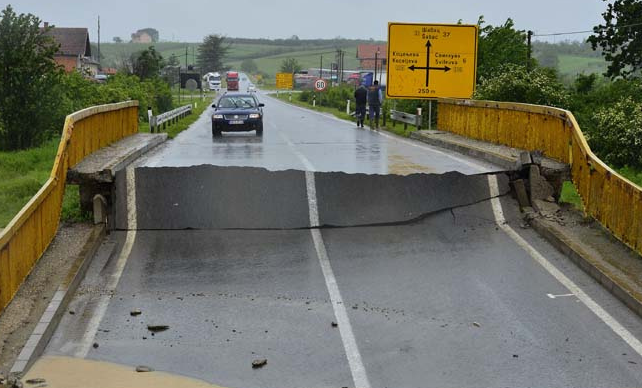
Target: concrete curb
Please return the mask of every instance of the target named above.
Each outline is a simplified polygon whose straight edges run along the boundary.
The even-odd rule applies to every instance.
[[[530,224],[536,232],[537,232],[557,249],[571,260],[590,276],[602,285],[614,296],[621,301],[635,313],[642,318],[642,301],[637,298],[625,286],[609,275],[600,267],[598,260],[593,259],[590,254],[581,248],[581,246],[575,243],[557,229],[548,225],[539,218],[534,218],[530,220]]]
[[[56,329],[74,294],[81,282],[96,252],[101,244],[106,233],[106,227],[103,223],[94,227],[87,242],[83,247],[62,284],[58,288],[49,304],[12,367],[10,373],[23,375],[43,352]]]
[[[167,133],[154,134],[161,136],[156,136],[148,143],[143,147],[136,150],[114,165],[110,166],[106,169],[111,175],[113,177],[117,171],[123,169],[137,159],[149,151],[161,144],[165,142],[168,138]]]
[[[411,139],[416,140],[441,148],[447,149],[491,163],[499,166],[508,170],[512,170],[515,169],[517,160],[509,159],[501,155],[490,152],[486,150],[474,148],[468,145],[463,145],[452,142],[437,139],[423,136],[413,131],[410,136]]]

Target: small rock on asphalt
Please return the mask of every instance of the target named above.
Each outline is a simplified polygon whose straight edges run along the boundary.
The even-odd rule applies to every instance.
[[[47,381],[43,378],[32,378],[34,379],[29,379],[25,381],[26,383],[31,385],[42,384],[46,382]]]
[[[333,327],[337,327],[338,326],[337,322],[333,322],[335,321],[331,322],[331,326]]]
[[[169,326],[167,325],[147,325],[147,329],[150,331],[155,332],[159,332],[164,331],[169,329]]]
[[[93,342],[93,348],[98,348],[99,346],[99,344],[95,342],[94,344]]]
[[[252,368],[261,368],[267,364],[267,359],[257,359],[252,362]]]
[[[142,313],[140,309],[134,309],[136,310],[132,310],[130,313],[131,316],[137,316],[141,314]]]
[[[152,372],[153,370],[152,368],[147,366],[141,365],[136,367],[136,372]]]
[[[481,327],[481,324],[477,322],[472,322],[472,325],[476,327]]]

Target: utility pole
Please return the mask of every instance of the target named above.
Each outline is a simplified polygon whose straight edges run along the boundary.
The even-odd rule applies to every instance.
[[[528,47],[527,54],[527,69],[530,70],[531,66],[532,46],[531,41],[532,39],[533,31],[529,30],[527,33],[527,43]]]
[[[97,57],[97,61],[99,64],[100,67],[101,60],[100,41],[100,17],[98,14],[98,31],[97,35],[98,39],[97,49],[98,49]]]
[[[376,81],[377,81],[377,66],[379,50],[377,47],[377,51],[375,52],[375,56],[374,73],[374,78],[373,82]]]
[[[320,62],[319,77],[320,78],[322,79],[323,77],[322,78],[323,73],[322,72],[323,56],[321,54],[320,58]]]

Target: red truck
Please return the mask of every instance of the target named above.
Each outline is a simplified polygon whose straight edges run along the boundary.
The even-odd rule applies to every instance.
[[[239,89],[239,79],[238,72],[234,71],[228,71],[226,75],[227,89],[229,91],[238,91]]]

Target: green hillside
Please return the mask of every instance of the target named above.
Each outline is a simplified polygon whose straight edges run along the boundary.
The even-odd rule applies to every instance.
[[[324,68],[329,68],[332,60],[333,63],[336,59],[336,51],[331,47],[328,47],[311,50],[293,51],[281,54],[256,58],[254,60],[259,70],[273,76],[278,72],[282,62],[286,58],[295,58],[301,65],[303,69],[312,68],[318,68],[321,60],[321,56],[323,56],[323,64]],[[345,69],[357,69],[359,64],[356,58],[356,51],[357,45],[343,48],[345,52],[344,59],[344,63]],[[236,68],[240,67],[241,60],[227,62],[232,68]]]
[[[320,56],[324,55],[324,67],[329,67],[330,62],[335,60],[336,48],[346,51],[344,58],[346,69],[356,69],[358,65],[356,54],[357,46],[362,43],[381,43],[358,40],[303,40],[299,41],[285,40],[266,40],[240,39],[230,38],[230,47],[225,60],[225,65],[238,69],[243,59],[253,59],[261,71],[273,76],[278,70],[283,59],[290,57],[296,58],[304,69],[319,66]],[[118,67],[123,60],[130,57],[134,53],[146,49],[151,44],[121,43],[101,43],[101,50],[102,63],[104,67]],[[200,43],[160,42],[152,45],[165,59],[169,58],[172,54],[176,55],[182,65],[185,66],[187,49],[187,65],[194,64],[195,58],[198,54],[198,47]],[[94,43],[92,50],[97,53],[97,48]]]
[[[574,75],[582,73],[588,74],[591,73],[597,73],[601,74],[605,72],[607,67],[607,63],[603,58],[587,57],[572,55],[566,55],[562,54],[558,56],[558,69],[561,75]]]

